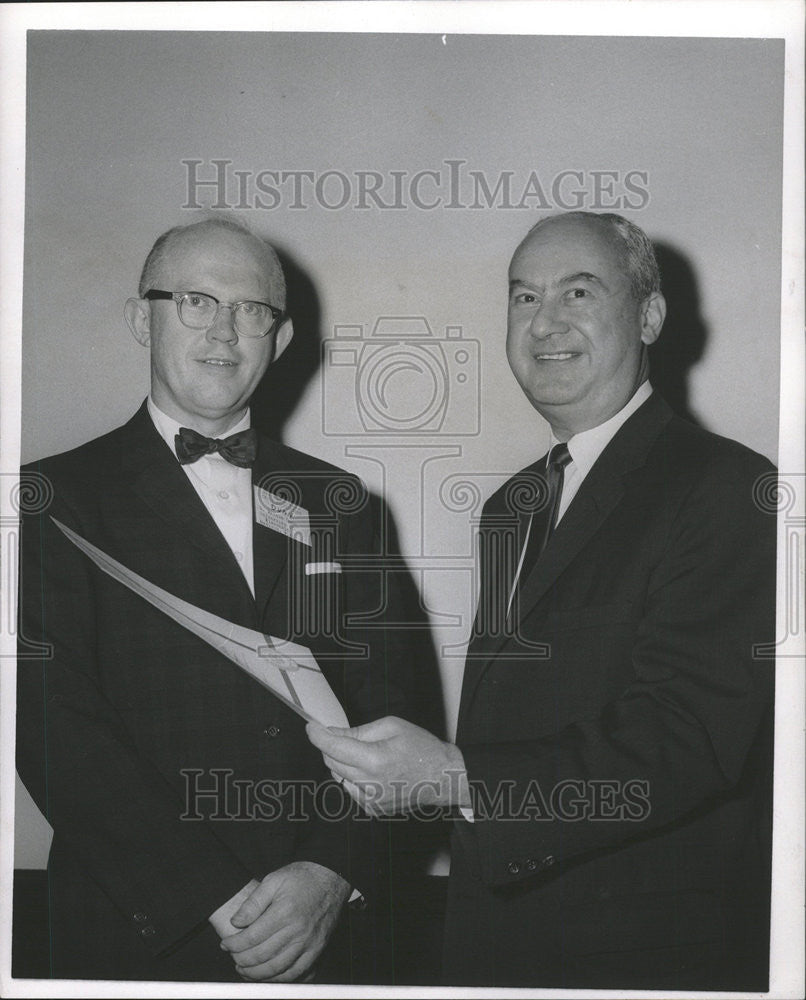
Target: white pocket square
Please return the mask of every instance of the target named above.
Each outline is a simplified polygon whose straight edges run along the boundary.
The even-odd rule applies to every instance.
[[[333,573],[341,574],[342,570],[341,564],[337,562],[309,562],[305,564],[305,573],[307,576],[316,574]]]

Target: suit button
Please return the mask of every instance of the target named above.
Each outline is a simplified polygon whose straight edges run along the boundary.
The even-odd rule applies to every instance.
[[[271,725],[264,730],[265,735],[270,738],[276,738],[280,733],[280,727],[275,725]]]
[[[146,922],[148,920],[148,916],[144,913],[140,912],[137,912],[133,914],[132,918],[135,922],[142,923]]]
[[[520,863],[513,861],[508,864],[507,869],[511,874],[516,875],[520,872],[521,868]]]
[[[533,871],[537,870],[538,866],[538,862],[534,859],[527,859],[526,866],[529,871]]]
[[[542,864],[544,867],[548,867],[552,866],[555,862],[555,857],[549,855],[542,859]]]
[[[148,937],[153,936],[156,932],[155,928],[151,924],[142,928],[139,933],[143,937]]]

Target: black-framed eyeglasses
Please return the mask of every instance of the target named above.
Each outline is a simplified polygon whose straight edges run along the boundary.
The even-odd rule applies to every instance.
[[[266,336],[284,316],[283,310],[264,302],[247,300],[230,303],[222,302],[210,294],[193,291],[172,292],[158,289],[150,289],[143,297],[149,300],[172,300],[176,303],[179,320],[188,328],[201,330],[209,329],[215,323],[221,308],[229,308],[232,313],[233,328],[238,335],[247,338],[261,338]]]

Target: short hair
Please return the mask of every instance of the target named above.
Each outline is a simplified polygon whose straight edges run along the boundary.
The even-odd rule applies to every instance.
[[[218,228],[247,237],[259,245],[265,251],[270,279],[277,290],[278,302],[274,303],[284,309],[286,300],[286,283],[282,265],[274,248],[265,240],[254,233],[243,224],[224,217],[214,217],[171,228],[157,238],[146,258],[139,279],[138,294],[141,299],[154,285],[157,274],[174,245],[180,238],[196,229],[203,228]]]
[[[547,216],[539,221],[530,229],[522,243],[526,242],[534,233],[553,220],[569,218],[575,219],[593,220],[607,227],[611,234],[615,236],[624,254],[632,295],[638,302],[642,301],[651,294],[661,290],[660,272],[653,244],[642,229],[622,216],[614,213],[598,213],[579,210]]]

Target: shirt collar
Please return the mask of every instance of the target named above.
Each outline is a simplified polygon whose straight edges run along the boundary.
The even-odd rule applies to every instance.
[[[653,391],[650,382],[645,380],[624,407],[608,420],[598,426],[579,433],[568,440],[567,444],[572,460],[583,477],[588,473],[604,449],[627,419],[649,398]],[[550,442],[550,448],[559,443],[552,430]]]
[[[147,403],[148,412],[156,429],[175,456],[175,438],[181,426],[188,426],[178,422],[166,414],[154,403],[153,398],[149,395]],[[251,426],[251,410],[247,408],[242,418],[231,428],[227,431],[225,436],[247,429]]]

